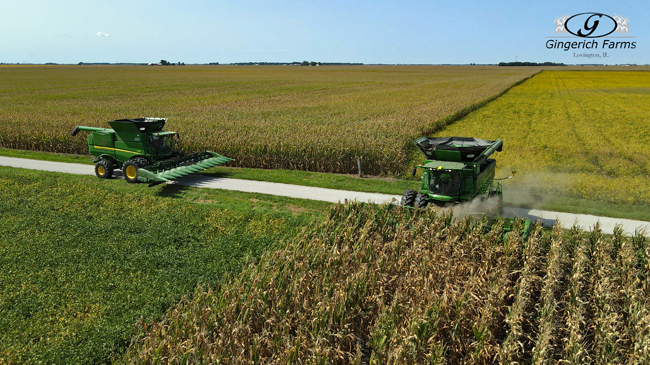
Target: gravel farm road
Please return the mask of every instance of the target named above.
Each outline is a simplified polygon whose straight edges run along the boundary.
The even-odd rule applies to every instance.
[[[174,184],[203,188],[220,189],[273,195],[330,202],[360,201],[380,204],[399,201],[401,195],[393,195],[350,191],[268,182],[226,178],[211,177],[196,175],[189,175],[175,181]],[[650,222],[598,216],[547,211],[533,209],[515,208],[505,207],[505,216],[510,217],[514,216],[536,220],[541,220],[546,226],[552,226],[557,219],[566,229],[575,224],[589,231],[598,221],[604,233],[612,234],[615,225],[621,225],[624,231],[629,234],[634,233],[638,229],[646,229],[646,232],[650,231]],[[83,175],[94,175],[94,167],[90,165],[46,161],[29,159],[5,157],[0,156],[0,166],[5,166],[28,169]],[[115,175],[120,174],[120,170],[116,170]]]

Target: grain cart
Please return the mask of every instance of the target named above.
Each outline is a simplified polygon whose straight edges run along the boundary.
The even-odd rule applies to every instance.
[[[198,152],[185,156],[181,153],[174,150],[176,139],[180,138],[178,132],[162,130],[167,118],[135,118],[133,119],[121,119],[108,122],[112,129],[81,126],[76,126],[72,132],[73,137],[80,131],[91,131],[87,138],[90,154],[95,157],[95,172],[98,178],[111,178],[115,168],[121,169],[126,180],[131,183],[140,182],[148,182],[152,186],[218,165],[233,160],[210,151]]]
[[[474,213],[482,213],[492,217],[503,216],[503,194],[501,184],[495,181],[496,160],[489,158],[493,153],[502,151],[503,143],[500,138],[495,141],[461,137],[446,137],[436,138],[420,137],[413,142],[425,156],[424,164],[415,166],[412,173],[414,176],[418,168],[422,170],[422,177],[420,191],[408,190],[404,192],[401,201],[401,205],[413,207],[424,208],[430,204],[434,204],[441,207],[454,207],[459,203],[470,202],[467,208],[478,210]],[[524,220],[522,233],[527,236],[531,224],[531,220]],[[510,231],[514,223],[513,219],[505,219],[504,224],[505,231]]]

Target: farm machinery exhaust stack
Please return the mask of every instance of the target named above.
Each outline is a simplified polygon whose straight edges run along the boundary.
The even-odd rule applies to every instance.
[[[108,122],[112,129],[81,126],[76,126],[72,133],[73,137],[80,131],[88,131],[93,132],[88,135],[88,143],[90,154],[95,157],[95,173],[100,178],[110,178],[115,168],[121,169],[126,180],[131,183],[140,182],[148,182],[151,186],[171,180],[233,160],[210,151],[199,152],[184,156],[179,152],[174,150],[175,138],[181,138],[176,131],[162,131],[163,127],[166,122],[167,118],[136,118],[134,119],[121,119]]]

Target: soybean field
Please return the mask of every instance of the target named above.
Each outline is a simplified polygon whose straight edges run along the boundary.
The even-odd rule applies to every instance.
[[[0,340],[0,364],[44,363],[49,364],[86,364],[109,363],[111,358],[123,353],[137,332],[136,323],[158,321],[169,307],[174,305],[185,295],[192,293],[198,283],[215,285],[227,275],[238,273],[246,262],[259,258],[261,253],[321,214],[322,204],[302,203],[296,200],[239,193],[203,191],[173,187],[138,189],[119,180],[105,180],[98,183],[97,178],[0,167]]]

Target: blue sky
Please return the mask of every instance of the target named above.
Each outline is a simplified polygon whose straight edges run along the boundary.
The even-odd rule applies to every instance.
[[[253,0],[225,1],[191,0],[111,0],[101,1],[56,0],[5,0],[0,7],[0,63],[156,62],[163,59],[188,63],[267,61],[271,62],[302,61],[384,63],[497,63],[501,61],[518,61],[585,63],[589,61],[574,57],[573,51],[551,50],[544,48],[547,37],[554,36],[554,19],[559,16],[587,12],[623,15],[630,20],[630,36],[636,36],[637,49],[608,51],[607,63],[650,63],[649,40],[650,7],[646,2],[580,1],[501,1],[497,3],[472,1],[335,1]]]

